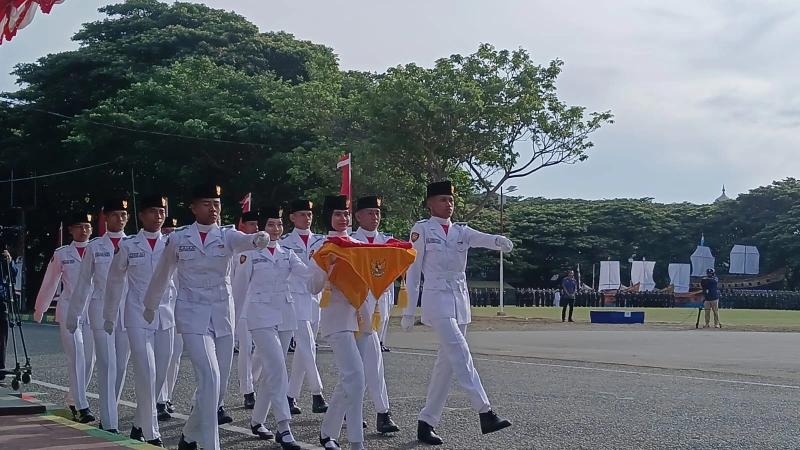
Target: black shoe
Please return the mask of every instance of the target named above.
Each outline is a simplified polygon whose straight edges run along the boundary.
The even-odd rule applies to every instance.
[[[256,401],[255,397],[255,393],[251,393],[247,394],[244,394],[244,409],[250,409],[250,410],[254,409],[254,408]]]
[[[487,434],[498,431],[511,426],[512,425],[510,421],[504,419],[500,419],[492,410],[487,411],[489,412],[479,414],[482,434]]]
[[[367,429],[367,423],[366,421],[362,421],[362,427],[363,429]]]
[[[312,395],[312,413],[323,413],[327,412],[329,406],[322,394],[317,395]]]
[[[568,321],[569,322],[574,322],[574,320],[570,318]]]
[[[399,431],[399,427],[395,424],[391,418],[391,412],[387,412],[385,413],[378,413],[377,415],[376,428],[379,433],[391,433]]]
[[[157,420],[161,422],[170,420],[172,417],[170,413],[169,413],[167,409],[167,405],[164,403],[157,403]]]
[[[294,398],[288,397],[287,396],[288,406],[289,404],[290,413],[293,415],[297,415],[302,413],[302,410],[298,407],[296,402]]]
[[[97,419],[93,416],[89,408],[85,408],[78,411],[78,422],[85,424],[93,422]]]
[[[421,420],[418,421],[417,439],[421,442],[431,445],[442,445],[443,443],[442,439],[436,434],[434,428],[427,423]]]
[[[175,413],[175,409],[173,404],[172,404],[170,400],[166,401],[166,409],[170,414]]]
[[[224,410],[224,407],[219,407],[218,410],[218,424],[220,425],[232,423],[233,421],[232,417]]]
[[[72,416],[73,421],[77,421],[78,419],[78,412],[75,406],[69,405],[68,407],[73,417]]]
[[[120,434],[118,430],[116,429],[110,429],[106,430],[102,430],[108,433],[115,434]]]
[[[144,442],[145,442],[142,429],[134,426],[131,430],[130,435],[130,439],[135,441]]]
[[[146,441],[147,444],[152,445],[158,447],[165,448],[165,446],[161,438],[157,438],[152,440]]]
[[[319,441],[321,447],[327,450],[340,450],[341,448],[336,440],[330,438],[330,437],[326,438],[322,438],[321,435]],[[327,446],[325,445],[332,442],[333,446]]]
[[[275,435],[268,429],[262,424],[255,425],[251,425],[251,431],[253,435],[257,435],[260,439],[265,440],[270,440],[275,439]]]
[[[198,450],[198,446],[197,442],[194,442],[190,443],[186,441],[184,436],[182,433],[178,445],[178,450]]]
[[[381,342],[380,344],[381,352],[391,352],[391,350],[389,348],[385,347],[383,343]]]
[[[302,447],[295,441],[289,442],[285,442],[281,439],[285,436],[291,434],[290,431],[285,431],[283,432],[279,432],[276,438],[276,442],[279,443],[284,450],[302,450]]]
[[[290,353],[294,353],[296,348],[296,341],[292,338],[289,345],[288,352]]]

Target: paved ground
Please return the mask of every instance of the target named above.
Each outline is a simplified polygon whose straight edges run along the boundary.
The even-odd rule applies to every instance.
[[[93,428],[50,415],[18,416],[3,417],[0,427],[0,447],[9,449],[22,450],[119,450],[125,448],[154,448],[150,446],[139,445],[133,441],[105,433]]]
[[[512,429],[481,437],[476,417],[461,389],[454,385],[439,432],[446,441],[442,449],[750,449],[755,448],[800,449],[800,374],[797,335],[770,333],[738,333],[702,331],[678,332],[563,331],[511,333],[475,332],[468,337],[476,354],[476,364],[496,411],[514,422]],[[380,437],[370,430],[366,441],[369,449],[422,449],[415,441],[416,416],[423,403],[434,355],[433,333],[396,334],[387,339],[396,350],[386,356],[386,372],[394,418],[404,430],[391,437]],[[26,387],[38,399],[61,404],[67,383],[57,330],[53,325],[24,325],[34,367],[34,383]],[[236,422],[222,431],[223,448],[280,448],[276,444],[254,440],[246,428],[249,416],[242,408],[237,383],[231,382],[226,400]],[[307,412],[295,417],[293,425],[297,439],[314,444],[322,416]],[[175,400],[179,412],[187,413],[193,385],[191,367],[185,354]],[[318,361],[328,397],[337,375],[329,349],[321,348]],[[132,378],[129,374],[120,413],[122,429],[129,427],[134,399]],[[161,426],[169,447],[176,448],[183,420],[179,417]],[[372,430],[374,426],[374,411],[368,399],[366,416]],[[310,397],[307,392],[299,401],[302,408],[310,411]],[[90,401],[94,410],[98,409],[95,395]],[[89,392],[97,393],[93,379]]]

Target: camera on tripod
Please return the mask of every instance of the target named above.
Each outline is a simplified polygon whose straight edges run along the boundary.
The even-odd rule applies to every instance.
[[[11,387],[15,390],[19,390],[22,383],[26,384],[30,383],[32,370],[22,328],[22,303],[21,296],[17,294],[14,283],[16,278],[24,275],[15,266],[7,249],[3,244],[2,256],[0,256],[0,301],[0,364],[0,380],[11,377]],[[15,362],[13,368],[6,367],[9,340],[13,349]],[[0,237],[6,239],[5,232],[9,231],[19,233],[18,227],[0,227]],[[18,343],[21,348],[24,365],[20,361]]]

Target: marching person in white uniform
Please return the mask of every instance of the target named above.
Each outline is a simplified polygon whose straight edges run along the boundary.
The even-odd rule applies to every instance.
[[[425,405],[418,417],[418,440],[431,445],[442,445],[442,440],[433,430],[439,423],[453,378],[466,390],[473,408],[479,415],[482,434],[486,434],[511,426],[509,421],[501,419],[493,412],[473,362],[465,336],[467,326],[471,320],[470,306],[465,273],[468,249],[473,248],[484,248],[510,252],[513,246],[510,240],[502,236],[485,234],[463,225],[450,222],[454,207],[454,188],[448,180],[430,184],[427,188],[427,205],[431,212],[431,218],[417,222],[412,228],[410,240],[417,253],[416,259],[407,272],[406,279],[410,299],[418,298],[421,278],[425,277],[421,298],[423,323],[433,327],[440,343],[430,382]],[[416,304],[409,302],[402,319],[402,326],[407,333],[414,327]]]
[[[369,306],[366,301],[357,312],[339,288],[330,285],[331,292],[328,306],[322,311],[320,327],[323,335],[333,351],[334,360],[339,372],[339,380],[333,392],[328,410],[323,419],[320,436],[320,445],[326,449],[340,449],[337,440],[340,434],[346,416],[348,439],[353,450],[364,450],[363,413],[363,404],[365,389],[365,371],[361,352],[354,333],[370,331],[371,325]],[[329,235],[319,239],[310,247],[310,254],[319,249],[332,236],[348,239],[347,229],[350,225],[349,201],[346,196],[326,196],[323,207],[323,220]],[[325,289],[329,274],[322,270],[313,259],[309,259],[309,291],[314,295],[319,294]],[[359,312],[363,320],[360,328],[358,320]]]
[[[372,293],[368,293],[367,301],[370,314],[367,318],[371,318],[377,308],[381,318],[381,330],[376,332],[371,329],[361,334],[357,341],[363,359],[366,382],[377,413],[376,430],[381,433],[399,432],[399,428],[390,417],[388,394],[384,374],[384,366],[382,356],[383,342],[379,341],[378,334],[388,326],[388,317],[394,297],[392,285],[376,300]],[[372,244],[382,244],[387,242],[390,237],[378,231],[381,218],[381,199],[372,196],[358,198],[356,205],[356,217],[359,223],[359,228],[351,236],[354,240]]]
[[[69,231],[73,239],[71,244],[57,248],[47,267],[45,275],[36,299],[34,318],[40,324],[44,314],[49,309],[60,282],[64,284],[56,308],[56,320],[59,324],[61,340],[67,360],[67,369],[69,381],[69,389],[66,402],[75,420],[85,424],[96,420],[90,410],[86,394],[86,390],[92,373],[94,360],[94,339],[89,325],[88,314],[84,313],[80,319],[80,325],[73,334],[68,330],[66,317],[74,284],[78,279],[81,263],[92,232],[91,215],[84,212],[72,213],[69,223]]]
[[[104,328],[103,305],[108,272],[114,255],[118,252],[118,244],[125,235],[123,230],[128,220],[127,201],[122,199],[109,199],[104,202],[103,210],[107,229],[106,235],[90,240],[80,268],[79,277],[75,285],[67,314],[67,328],[72,333],[78,328],[79,320],[88,310],[89,320],[95,342],[95,353],[97,358],[100,424],[101,429],[118,434],[118,404],[120,400],[130,354],[130,349],[123,317],[119,317],[115,327],[109,335]],[[125,286],[121,295],[125,295]]]
[[[174,313],[175,289],[172,283],[167,287],[153,323],[147,323],[143,316],[144,310],[143,297],[168,239],[161,234],[160,229],[165,217],[166,198],[159,196],[145,196],[140,203],[138,216],[143,228],[138,234],[124,238],[119,244],[119,250],[114,256],[108,274],[104,303],[105,330],[110,334],[115,330],[123,294],[124,283],[127,278],[128,290],[123,313],[131,349],[137,405],[132,432],[133,440],[141,436],[149,444],[164,448],[157,421],[156,398],[163,389],[173,349],[175,329]]]
[[[296,344],[288,387],[288,401],[292,414],[300,414],[301,410],[297,405],[296,400],[300,395],[304,380],[307,380],[312,394],[312,413],[325,413],[329,407],[323,395],[323,387],[316,363],[316,340],[320,295],[311,294],[308,290],[308,275],[292,273],[290,277],[290,290],[294,303],[298,322],[294,337]],[[293,231],[279,240],[282,248],[291,249],[306,266],[309,261],[310,245],[321,237],[310,232],[310,227],[313,219],[312,202],[305,200],[296,200],[290,204],[290,219],[294,226]]]
[[[260,378],[262,371],[261,359],[256,357],[251,351],[253,345],[253,339],[246,323],[246,312],[244,307],[246,299],[245,295],[237,296],[234,288],[235,319],[236,327],[235,334],[239,343],[238,364],[239,387],[244,399],[244,409],[254,409],[256,402],[254,383]],[[257,233],[259,229],[260,220],[258,211],[250,211],[241,214],[241,231],[248,234]],[[241,255],[237,255],[232,266],[232,284],[236,277],[236,272],[240,265],[236,261],[241,260]]]
[[[234,311],[230,280],[231,259],[234,255],[249,250],[266,248],[270,237],[264,232],[245,234],[236,230],[232,226],[218,227],[221,188],[214,185],[194,186],[191,208],[196,218],[196,223],[175,230],[169,237],[144,298],[144,318],[149,323],[153,322],[173,274],[177,274],[178,290],[175,306],[176,331],[182,335],[185,349],[193,365],[196,379],[196,402],[184,428],[178,446],[178,450],[196,450],[199,444],[206,450],[220,450],[216,408],[220,401],[222,368],[231,366],[233,353]]]
[[[246,327],[255,342],[257,351],[255,355],[267,369],[259,385],[259,393],[251,419],[251,432],[263,439],[276,439],[284,449],[297,450],[302,449],[295,441],[290,429],[291,412],[288,404],[285,400],[287,396],[288,380],[286,365],[286,355],[293,331],[297,328],[297,319],[288,281],[290,275],[305,276],[308,268],[291,249],[283,248],[277,241],[283,233],[282,210],[278,207],[267,207],[260,213],[262,220],[266,219],[265,231],[270,234],[270,243],[266,249],[248,251],[240,255],[233,280],[233,290],[235,302],[244,304],[243,319],[238,326]],[[270,405],[275,407],[274,413],[277,424],[278,436],[274,436],[265,425]],[[244,353],[240,348],[239,357]]]
[[[180,334],[174,332],[174,342],[164,387],[160,393],[157,401],[158,421],[169,420],[175,411],[174,407],[171,402],[180,367],[180,361],[183,350],[183,340]],[[163,236],[167,236],[172,233],[179,225],[178,218],[167,216],[164,221],[161,228],[161,232]],[[177,279],[173,276],[173,284],[175,284],[175,294],[177,297]]]

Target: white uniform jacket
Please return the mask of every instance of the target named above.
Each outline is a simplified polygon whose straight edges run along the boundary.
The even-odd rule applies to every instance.
[[[359,331],[358,314],[361,314],[362,322],[360,331],[369,332],[371,328],[371,315],[369,303],[365,301],[357,312],[341,291],[331,284],[331,295],[327,308],[321,308],[320,328],[324,337],[341,331]],[[314,260],[310,258],[309,267],[310,275],[308,279],[308,289],[312,294],[319,295],[324,290],[328,280],[328,274],[319,267]],[[319,238],[310,248],[310,253],[319,250],[327,240],[328,236]],[[342,238],[357,241],[343,234]]]
[[[174,272],[177,276],[177,296],[175,308],[176,332],[183,334],[206,334],[210,329],[218,338],[232,334],[234,329],[234,311],[230,280],[230,270],[232,257],[236,254],[257,248],[255,244],[256,234],[245,234],[234,229],[233,225],[222,227],[212,226],[203,243],[196,223],[188,226],[178,228],[168,236],[168,240],[144,297],[145,308],[156,311],[163,299]]]
[[[56,321],[65,324],[73,287],[78,278],[82,259],[73,242],[72,244],[57,248],[47,267],[46,272],[36,299],[35,312],[43,314],[48,310],[53,300],[60,281],[64,285],[56,306]],[[81,323],[87,323],[88,316],[85,312],[81,318]]]
[[[376,300],[371,292],[368,293],[367,301],[370,303],[370,314],[374,314],[375,306],[377,303],[381,317],[385,318],[389,316],[391,309],[394,304],[394,283],[388,289],[381,294],[380,298]],[[369,243],[369,239],[363,230],[360,228],[352,234],[351,238],[364,243]],[[374,237],[373,243],[378,244],[386,243],[393,236],[378,232]]]
[[[422,322],[430,326],[430,320],[439,319],[456,318],[460,325],[471,323],[471,312],[465,270],[469,248],[485,248],[495,250],[501,249],[497,243],[498,236],[480,232],[460,223],[451,223],[447,235],[443,229],[441,223],[432,218],[418,222],[412,227],[410,240],[417,253],[416,259],[407,272],[406,282],[409,298],[409,305],[404,311],[404,315],[414,315],[419,292],[421,276],[425,276],[422,294]]]
[[[312,303],[319,304],[321,296],[310,293],[308,289],[308,277],[307,273],[303,275],[292,273],[289,279],[289,286],[295,305],[297,319],[312,322],[318,321],[320,317],[313,317],[320,312],[318,308],[312,308]],[[304,264],[309,265],[309,256],[311,245],[324,236],[311,233],[308,237],[308,246],[302,239],[295,229],[292,232],[282,237],[279,241],[281,246],[294,252]]]
[[[234,302],[243,304],[242,316],[246,321],[248,330],[277,327],[279,331],[289,331],[297,328],[297,319],[294,300],[289,289],[289,275],[307,277],[307,267],[292,250],[284,248],[276,243],[273,254],[268,248],[243,253],[235,263],[236,267],[233,283]]]
[[[80,266],[79,277],[74,287],[68,311],[68,319],[73,320],[87,312],[92,330],[103,330],[104,322],[103,314],[105,293],[108,273],[115,251],[115,247],[109,235],[109,234],[90,240]],[[122,292],[124,297],[126,291],[127,281],[123,280]],[[124,330],[124,319],[119,315],[119,326]]]
[[[163,295],[162,300],[156,312],[154,321],[149,325],[144,319],[144,296],[159,261],[166,246],[167,237],[159,233],[152,250],[143,230],[137,234],[125,238],[119,242],[119,252],[114,256],[109,270],[105,292],[104,307],[104,320],[111,322],[116,322],[123,295],[122,289],[123,281],[127,279],[128,289],[123,316],[127,327],[132,327],[156,330],[166,330],[175,326],[174,307],[176,292],[174,284],[171,280]]]

